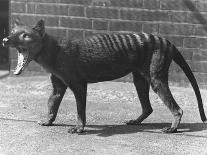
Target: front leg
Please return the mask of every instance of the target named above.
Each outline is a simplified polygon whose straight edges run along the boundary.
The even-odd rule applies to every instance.
[[[46,119],[38,122],[38,124],[45,126],[50,126],[54,122],[57,115],[57,114],[59,107],[60,104],[67,88],[67,86],[59,79],[55,76],[53,75],[50,76],[51,80],[53,89],[48,101],[48,114]]]
[[[76,126],[69,129],[68,132],[71,133],[79,133],[83,132],[86,122],[86,101],[87,87],[87,83],[85,82],[71,82],[69,85],[69,86],[73,92],[76,99],[77,109],[77,124]]]

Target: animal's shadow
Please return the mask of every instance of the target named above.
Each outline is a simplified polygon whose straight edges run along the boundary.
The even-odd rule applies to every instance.
[[[172,124],[168,123],[144,123],[140,125],[124,125],[126,124],[120,125],[86,125],[85,131],[82,133],[81,134],[81,135],[85,135],[96,134],[97,136],[106,137],[115,135],[120,134],[127,134],[140,132],[159,133],[163,134],[161,131],[161,129],[165,127],[168,127]],[[185,133],[196,132],[200,131],[207,130],[207,125],[203,123],[181,123],[178,129],[178,136],[180,132],[181,133]],[[71,125],[61,124],[54,124],[54,126],[65,126],[72,127]],[[207,136],[191,135],[187,135],[189,136],[202,137],[207,138]],[[160,131],[157,131],[158,130]]]
[[[170,123],[144,123],[140,125],[124,125],[126,124],[120,125],[86,125],[85,131],[82,133],[80,134],[82,135],[86,135],[95,134],[98,136],[106,137],[115,135],[120,134],[126,134],[142,132],[157,133],[163,133],[156,130],[160,129],[161,130],[162,128],[167,127],[171,125]],[[207,130],[207,124],[203,123],[182,123],[179,125],[178,132],[179,133],[189,133],[196,132],[200,131]],[[19,119],[1,118],[0,119],[0,120],[9,121],[22,122],[33,123],[37,123],[36,121]],[[53,126],[62,127],[60,126],[69,127],[73,127],[73,125],[63,124],[58,124],[54,123]],[[207,138],[207,136],[192,135],[188,135],[184,134],[187,136],[190,136]]]

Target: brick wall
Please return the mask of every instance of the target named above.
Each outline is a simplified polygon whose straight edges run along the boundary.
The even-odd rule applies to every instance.
[[[25,24],[34,25],[38,19],[44,19],[46,22],[47,32],[57,37],[60,42],[64,42],[68,38],[84,38],[95,33],[110,31],[142,31],[150,33],[158,34],[167,38],[179,48],[196,76],[197,79],[201,85],[207,84],[207,26],[204,25],[207,24],[207,1],[201,0],[11,0],[11,21],[17,17],[19,17]],[[170,81],[177,82],[180,84],[184,84],[187,80],[181,70],[173,63],[170,69]],[[29,66],[29,70],[36,70],[34,71],[42,70],[37,64],[33,63]],[[15,64],[15,56],[13,53],[12,58],[14,58],[13,64]]]

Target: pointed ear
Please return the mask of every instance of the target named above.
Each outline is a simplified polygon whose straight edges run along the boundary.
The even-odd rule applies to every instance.
[[[14,22],[14,27],[16,27],[22,25],[23,25],[19,18],[16,18]]]
[[[43,22],[43,20],[39,20],[35,26],[34,25],[33,29],[38,32],[41,36],[44,36],[45,32],[44,20]]]

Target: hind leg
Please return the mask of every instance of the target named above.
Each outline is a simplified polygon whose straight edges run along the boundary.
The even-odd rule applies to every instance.
[[[172,122],[172,123],[171,127],[167,127],[162,129],[163,132],[168,133],[173,133],[177,132],[177,129],[180,123],[182,115],[183,115],[183,111],[182,110],[178,105],[174,99],[169,88],[167,80],[162,79],[158,78],[152,78],[151,82],[152,88],[154,91],[154,92],[158,94],[158,95],[164,103],[168,108],[172,114],[174,118]]]
[[[141,122],[145,119],[153,112],[149,99],[149,89],[150,85],[149,83],[144,77],[137,73],[133,73],[134,84],[136,88],[138,94],[138,98],[139,97],[142,109],[142,113],[137,119],[128,121],[127,124],[128,125],[136,125],[141,124]]]
[[[183,112],[174,99],[169,88],[168,81],[168,75],[169,67],[172,61],[172,56],[170,52],[166,52],[165,50],[158,50],[153,53],[150,66],[150,80],[152,88],[158,95],[164,103],[168,108],[172,114],[174,118],[172,122],[172,123],[171,127],[164,128],[162,131],[168,133],[172,133],[177,132],[177,129],[180,123]]]

